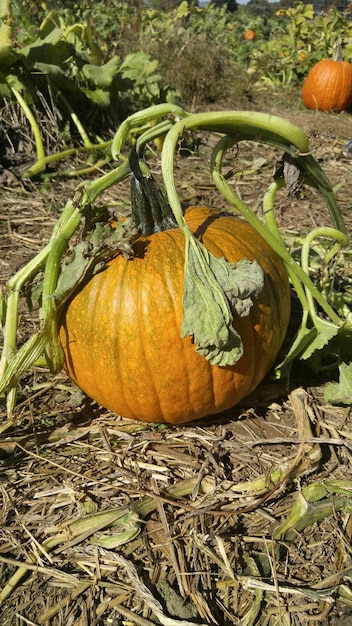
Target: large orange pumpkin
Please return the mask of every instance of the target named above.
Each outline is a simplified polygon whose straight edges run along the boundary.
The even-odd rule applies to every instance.
[[[303,85],[302,96],[304,104],[308,109],[327,111],[331,110],[338,112],[347,110],[352,105],[352,64],[346,61],[330,59],[324,59],[315,64],[309,73]]]
[[[260,382],[273,364],[284,339],[290,314],[289,282],[283,263],[262,238],[243,220],[208,208],[195,206],[187,209],[185,215],[188,226],[214,255],[235,263],[243,258],[258,261],[265,273],[264,289],[255,301],[248,317],[236,318],[234,325],[242,339],[244,353],[235,366],[227,367],[214,366],[197,352],[190,337],[180,338],[184,273],[184,236],[180,228],[173,228],[147,236],[140,236],[133,245],[135,257],[129,259],[121,254],[112,259],[104,270],[98,273],[71,299],[61,323],[60,338],[65,356],[65,367],[70,377],[92,398],[105,407],[125,417],[151,422],[183,423],[228,409],[250,393]]]

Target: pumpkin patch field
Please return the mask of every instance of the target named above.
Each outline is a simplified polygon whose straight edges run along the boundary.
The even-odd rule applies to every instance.
[[[352,622],[352,312],[352,120],[349,98],[331,107],[305,105],[302,94],[309,73],[321,62],[343,63],[334,55],[339,48],[347,64],[352,58],[352,33],[348,16],[335,10],[315,16],[311,4],[279,9],[266,21],[244,9],[233,15],[215,7],[141,8],[112,0],[84,15],[77,8],[54,13],[25,2],[26,16],[16,3],[0,2],[0,58],[7,60],[1,71],[0,228],[1,337],[0,374],[0,626],[30,624],[50,626],[163,625],[255,626],[347,625]],[[204,59],[213,27],[222,30],[211,61]],[[118,32],[113,29],[110,10],[117,11]],[[196,70],[190,50],[201,52]],[[237,73],[244,80],[228,81]]]

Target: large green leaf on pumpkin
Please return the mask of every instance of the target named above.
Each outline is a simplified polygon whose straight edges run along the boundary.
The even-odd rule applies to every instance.
[[[236,264],[227,262],[224,257],[216,258],[201,244],[193,238],[187,247],[187,262],[185,266],[185,273],[183,303],[183,317],[181,329],[181,337],[192,336],[197,352],[206,358],[212,365],[229,366],[235,365],[243,354],[243,346],[241,338],[233,326],[234,316],[246,317],[249,313],[253,302],[252,298],[256,298],[264,287],[264,274],[262,269],[256,261],[251,262],[245,259]]]

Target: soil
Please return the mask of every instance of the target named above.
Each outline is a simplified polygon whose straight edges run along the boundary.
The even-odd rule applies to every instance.
[[[36,366],[21,378],[13,421],[7,421],[5,402],[0,408],[0,493],[3,501],[0,511],[0,625],[29,624],[71,625],[151,624],[276,624],[352,624],[351,407],[331,405],[324,400],[325,377],[299,364],[293,371],[289,386],[268,376],[249,399],[222,415],[181,427],[143,424],[123,419],[98,406],[76,388],[63,371],[56,375]],[[7,162],[0,172],[0,220],[1,234],[0,281],[2,285],[44,246],[66,201],[71,197],[81,178],[65,176],[26,182],[19,175],[21,163]],[[266,110],[290,120],[308,133],[312,151],[334,188],[348,231],[352,234],[352,154],[347,147],[352,138],[352,115],[313,112],[281,106]],[[272,148],[246,142],[228,154],[225,167],[242,199],[261,216],[261,198],[282,155]],[[300,238],[317,226],[329,224],[329,213],[318,190],[304,184],[293,197],[282,189],[277,198],[276,211],[279,227],[289,245],[299,245]],[[198,151],[178,159],[176,176],[183,201],[226,207],[208,176],[207,161],[215,137],[202,135]],[[107,191],[99,201],[115,206],[118,213],[129,212],[128,183]],[[18,334],[19,345],[38,328],[37,312],[26,310],[23,299]],[[152,166],[156,178],[161,170],[158,157]]]

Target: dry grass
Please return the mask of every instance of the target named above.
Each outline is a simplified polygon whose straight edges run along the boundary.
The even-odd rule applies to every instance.
[[[31,624],[87,626],[112,624],[165,625],[209,624],[242,625],[348,624],[352,611],[352,535],[351,408],[334,407],[323,402],[323,384],[300,369],[295,372],[289,391],[268,378],[245,403],[211,420],[180,427],[149,425],[128,421],[106,411],[82,395],[62,373],[54,377],[35,368],[22,379],[15,423],[7,426],[3,409],[0,441],[1,495],[0,592],[3,602],[0,612],[0,626]],[[77,183],[59,180],[45,188],[19,182],[6,171],[1,181],[1,283],[43,246],[66,199]],[[352,181],[351,158],[342,148],[352,135],[352,122],[349,117],[282,112],[310,132],[315,153],[335,186],[343,183],[338,194],[347,222],[351,227],[350,192]],[[275,154],[245,145],[228,166],[234,168],[234,182],[245,200],[257,208],[258,191],[269,182]],[[320,197],[308,188],[288,206],[284,192],[280,198],[280,226],[290,239],[328,218]],[[180,160],[178,175],[182,197],[189,201],[219,203],[198,156]],[[105,199],[125,211],[129,189],[123,185],[118,194],[112,189]],[[35,315],[23,311],[20,330],[21,342],[36,325]],[[206,137],[200,149],[202,157],[208,152]],[[250,170],[245,179],[240,172]]]
[[[351,482],[348,478],[351,452],[351,412],[323,405],[313,390],[296,389],[282,402],[266,403],[235,409],[219,417],[211,424],[201,423],[181,428],[153,427],[123,420],[85,402],[73,408],[78,399],[61,375],[49,387],[38,383],[27,403],[27,418],[1,438],[3,464],[1,544],[2,589],[9,592],[0,617],[2,624],[30,623],[43,624],[104,624],[123,615],[137,624],[173,623],[170,618],[214,624],[255,623],[307,623],[330,612],[334,616],[352,603],[349,581],[351,569]],[[26,568],[14,589],[5,589],[20,566]]]

